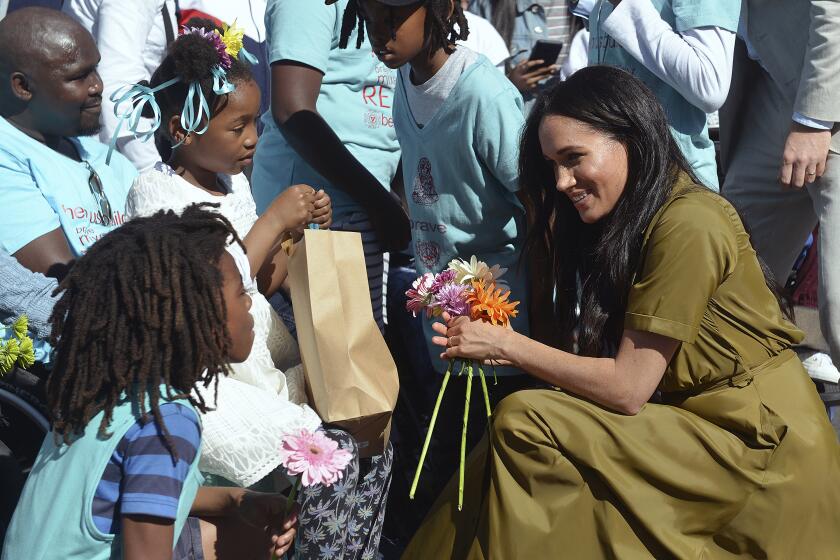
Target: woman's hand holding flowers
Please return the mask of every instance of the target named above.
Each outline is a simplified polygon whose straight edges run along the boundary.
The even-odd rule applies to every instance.
[[[506,352],[515,333],[511,328],[492,324],[479,320],[473,321],[464,316],[452,318],[448,313],[444,313],[442,317],[445,323],[435,322],[432,326],[433,330],[441,335],[432,338],[433,343],[445,348],[440,357],[447,360],[462,358],[482,361],[486,364],[499,366],[510,365]]]

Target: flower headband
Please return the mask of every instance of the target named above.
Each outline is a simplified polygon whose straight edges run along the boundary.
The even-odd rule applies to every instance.
[[[175,77],[153,88],[140,83],[118,89],[110,96],[118,123],[110,143],[105,163],[109,165],[122,125],[128,122],[128,128],[134,137],[147,142],[162,124],[160,108],[155,98],[156,93],[183,80],[179,77]],[[216,95],[228,94],[235,90],[235,86],[227,80],[227,72],[233,64],[233,57],[253,65],[258,63],[257,59],[243,47],[244,29],[237,27],[235,21],[229,26],[223,23],[223,32],[195,27],[184,27],[181,35],[192,34],[206,40],[212,45],[218,56],[218,62],[211,70],[213,78],[213,90]],[[189,84],[187,96],[180,117],[181,127],[187,133],[203,134],[207,130],[209,122],[199,129],[204,119],[210,115],[209,106],[202,92],[198,81],[194,81]],[[146,104],[153,113],[151,127],[146,131],[138,131]],[[130,106],[122,111],[119,107],[127,102]],[[172,147],[177,148],[183,140]]]

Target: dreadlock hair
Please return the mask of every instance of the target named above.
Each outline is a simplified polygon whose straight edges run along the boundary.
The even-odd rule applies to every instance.
[[[220,214],[203,209],[217,204],[192,205],[179,216],[170,210],[143,218],[136,218],[105,235],[80,257],[56,290],[62,292],[50,319],[52,327],[51,343],[56,346],[55,366],[46,383],[47,403],[52,417],[54,434],[69,445],[73,435],[82,433],[93,416],[105,410],[97,433],[106,436],[114,408],[125,395],[137,401],[141,416],[147,414],[144,396],[148,395],[150,411],[174,459],[178,457],[160,413],[161,385],[166,385],[165,398],[185,398],[201,412],[208,410],[202,396],[190,394],[199,381],[207,388],[222,373],[226,373],[231,339],[226,327],[227,313],[223,299],[219,262],[230,239],[242,244],[229,221]]]
[[[219,56],[215,49],[206,39],[194,34],[180,35],[169,47],[167,55],[151,77],[150,86],[155,87],[174,78],[179,77],[180,81],[156,93],[155,97],[161,109],[162,125],[156,132],[156,142],[160,152],[171,150],[172,138],[167,124],[173,116],[180,115],[186,101],[190,84],[197,82],[209,106],[211,118],[224,107],[226,95],[217,95],[213,90],[213,68],[219,64]],[[250,64],[231,56],[231,66],[226,72],[227,81],[235,85],[254,80]],[[210,31],[223,32],[213,21],[202,18],[192,18],[186,23],[186,27],[195,27]],[[147,104],[143,116],[153,117],[152,108]]]
[[[459,40],[466,40],[469,33],[468,24],[459,0],[421,0],[427,11],[425,23],[425,37],[431,54],[442,48],[448,55],[455,51],[451,45]],[[357,49],[361,47],[364,41],[364,15],[358,0],[349,0],[343,16],[339,44],[339,48],[346,48],[350,36],[354,29],[358,29],[356,44]],[[390,20],[391,36],[395,38],[396,32],[392,16]]]

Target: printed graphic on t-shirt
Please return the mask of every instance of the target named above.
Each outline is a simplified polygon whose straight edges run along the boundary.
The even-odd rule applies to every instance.
[[[375,68],[376,76],[376,84],[364,86],[362,90],[362,96],[365,104],[368,109],[364,114],[365,127],[372,129],[383,127],[394,128],[392,113],[392,101],[393,93],[396,82],[396,73],[380,62]],[[372,51],[371,56],[375,57]]]
[[[71,242],[76,239],[85,250],[99,239],[116,227],[125,223],[126,219],[124,214],[118,211],[113,211],[113,220],[106,224],[100,209],[87,208],[83,207],[68,207],[62,204],[61,209],[64,214],[65,218],[69,218],[70,224],[64,223],[64,233]]]
[[[436,192],[432,172],[431,161],[424,157],[419,160],[417,173],[413,185],[412,200],[419,205],[429,206],[437,202],[440,198],[438,193]]]
[[[440,247],[437,243],[430,241],[417,241],[415,244],[415,255],[419,258],[426,268],[434,270],[437,269],[440,259]]]

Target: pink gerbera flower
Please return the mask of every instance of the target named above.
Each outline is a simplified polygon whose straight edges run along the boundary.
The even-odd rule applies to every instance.
[[[351,452],[344,449],[339,449],[337,442],[328,437],[321,431],[310,432],[302,430],[296,435],[288,435],[284,438],[280,452],[281,462],[290,475],[301,475],[301,484],[305,487],[321,484],[328,487],[342,478],[344,470],[352,458]]]

